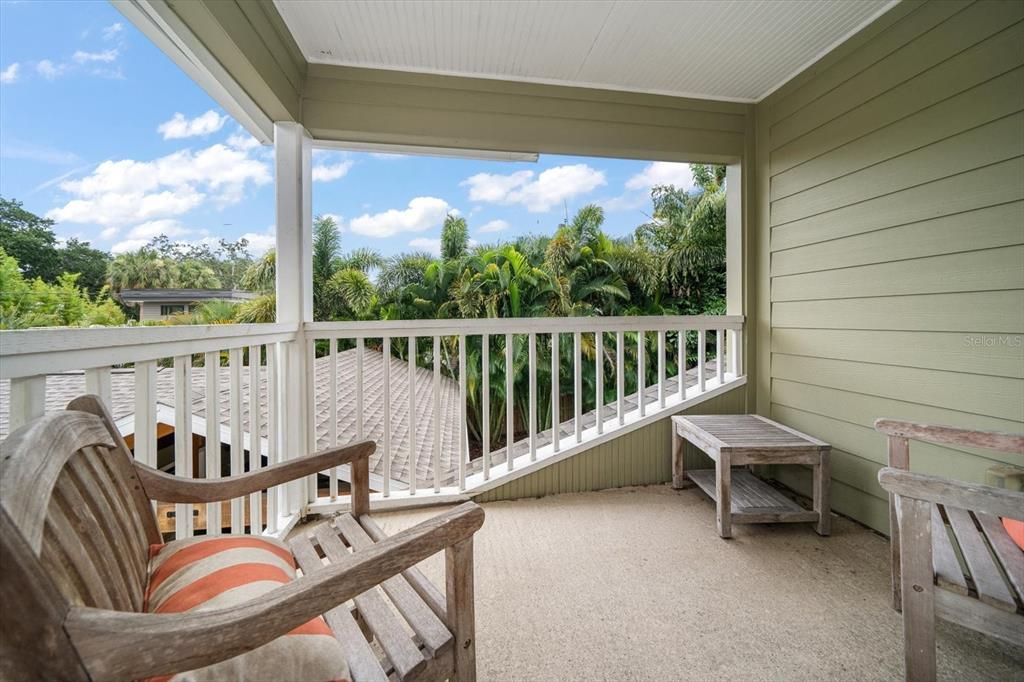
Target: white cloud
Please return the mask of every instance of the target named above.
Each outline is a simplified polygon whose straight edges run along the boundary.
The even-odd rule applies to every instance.
[[[17,81],[20,65],[18,62],[13,62],[0,72],[0,83],[5,84],[11,84]]]
[[[343,217],[337,214],[331,213],[321,213],[319,215],[325,218],[329,218],[333,220],[339,232],[343,230]]]
[[[260,141],[245,131],[241,131],[233,134],[227,138],[226,143],[229,147],[243,151],[247,151],[261,147]]]
[[[479,233],[494,233],[503,231],[511,227],[507,221],[500,219],[496,219],[488,222],[481,226],[478,230]]]
[[[123,253],[136,251],[148,244],[149,240],[145,239],[128,239],[116,243],[110,247],[111,253],[115,254],[115,255]]]
[[[67,69],[67,65],[62,63],[60,64],[55,64],[50,60],[44,59],[36,63],[36,69],[39,74],[48,80],[53,80],[63,74]]]
[[[171,119],[159,125],[157,131],[163,135],[163,139],[177,139],[208,135],[221,129],[229,117],[219,115],[214,110],[210,110],[193,119],[187,119],[182,113],[175,113]]]
[[[103,162],[88,175],[78,180],[68,180],[60,184],[61,189],[76,197],[63,206],[52,209],[46,215],[54,220],[116,226],[174,217],[190,211],[209,199],[222,206],[240,201],[248,184],[265,185],[273,179],[267,164],[249,157],[246,153],[217,144],[198,151],[184,150],[150,161],[120,160]]]
[[[469,200],[505,204],[522,204],[531,212],[545,212],[572,198],[589,192],[606,183],[605,174],[585,164],[574,164],[547,169],[534,178],[534,171],[518,171],[508,175],[481,173],[466,179],[461,184],[470,188]]]
[[[123,26],[119,21],[102,29],[102,35],[104,40],[111,40],[118,36],[123,30]]]
[[[639,173],[631,177],[626,183],[626,188],[634,190],[649,190],[655,186],[662,185],[672,185],[679,189],[689,190],[693,188],[692,172],[688,163],[654,162],[647,166]]]
[[[128,233],[129,239],[141,239],[148,240],[161,235],[171,238],[188,235],[193,231],[183,227],[179,221],[172,219],[159,219],[140,224],[131,229]]]
[[[365,214],[354,219],[349,223],[349,229],[356,234],[375,237],[389,237],[402,232],[421,232],[440,225],[451,208],[446,201],[433,197],[416,197],[410,201],[406,209],[393,209],[372,215]]]
[[[333,164],[320,164],[312,166],[312,179],[317,182],[327,182],[339,179],[345,176],[354,164],[350,159]]]
[[[111,49],[100,52],[94,52],[76,51],[73,55],[72,59],[77,63],[82,64],[92,62],[110,63],[116,60],[119,54],[118,49]]]
[[[435,256],[440,256],[441,250],[441,243],[439,238],[416,238],[409,241],[408,245],[414,249],[427,252]]]
[[[116,236],[119,232],[119,228],[113,227],[103,229],[100,234],[101,238],[107,240],[111,239]]]
[[[269,250],[276,248],[276,237],[273,230],[266,233],[255,233],[249,232],[240,236],[249,242],[248,249],[251,255],[255,257],[261,256]]]

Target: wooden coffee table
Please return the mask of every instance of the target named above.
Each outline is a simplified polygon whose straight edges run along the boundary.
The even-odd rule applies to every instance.
[[[673,432],[673,488],[680,489],[695,483],[716,502],[718,531],[721,537],[730,538],[732,523],[815,522],[818,535],[830,535],[830,445],[824,442],[757,415],[672,416]],[[813,511],[805,509],[744,468],[734,468],[756,464],[804,464],[813,467]],[[689,441],[715,461],[715,468],[685,470],[683,441]]]

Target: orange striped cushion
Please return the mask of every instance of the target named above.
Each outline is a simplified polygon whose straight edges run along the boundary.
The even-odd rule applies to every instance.
[[[149,579],[146,592],[146,611],[154,613],[177,613],[228,608],[259,597],[296,578],[296,568],[290,549],[273,539],[248,536],[190,537],[150,548]],[[217,680],[294,679],[309,680],[350,680],[343,649],[321,616],[317,617],[284,636],[244,654],[201,669],[153,679],[181,682],[206,679]]]

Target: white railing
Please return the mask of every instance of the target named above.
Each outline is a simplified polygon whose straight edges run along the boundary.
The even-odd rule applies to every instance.
[[[477,493],[664,416],[687,402],[723,389],[742,376],[742,316],[667,316],[388,321],[307,323],[304,327],[310,368],[309,400],[327,427],[310,415],[309,441],[321,447],[370,437],[379,448],[370,463],[376,476],[374,503],[386,507],[449,501]],[[321,512],[347,508],[347,496],[339,491],[335,472],[329,472],[330,489],[310,501],[309,510]],[[680,376],[679,365],[686,366],[687,338],[696,362]],[[616,387],[610,400],[604,387]],[[349,424],[348,433],[337,424]]]
[[[8,432],[48,410],[61,409],[69,399],[82,392],[95,393],[104,400],[138,460],[184,477],[219,478],[224,473],[237,474],[304,453],[283,453],[279,439],[281,409],[278,388],[283,380],[280,361],[283,344],[295,343],[297,330],[285,325],[214,325],[192,326],[70,329],[62,328],[5,332],[0,333],[0,378],[10,380]],[[156,506],[163,530],[170,530],[171,518],[175,537],[189,537],[202,525],[208,534],[218,534],[228,526],[232,532],[282,534],[299,516],[303,499],[282,486],[223,504]],[[173,429],[173,450],[160,444]],[[202,439],[203,446],[195,448],[193,435]],[[222,446],[227,446],[227,465],[222,456]]]
[[[337,444],[373,439],[379,447],[371,459],[372,500],[379,507],[431,504],[465,498],[661,418],[687,404],[728,389],[742,380],[742,316],[672,316],[346,322],[308,323],[301,327],[277,324],[34,330],[0,332],[0,379],[9,380],[7,432],[87,391],[103,397],[139,460],[179,476],[213,478],[257,468]],[[341,466],[293,485],[282,486],[222,505],[158,505],[165,528],[181,538],[200,530],[282,534],[305,512],[327,512],[348,507],[349,471]],[[302,400],[285,400],[289,386],[305,386]]]

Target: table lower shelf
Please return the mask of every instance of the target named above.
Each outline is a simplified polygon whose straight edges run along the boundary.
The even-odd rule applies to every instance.
[[[734,468],[731,472],[731,519],[733,523],[771,523],[794,522],[813,522],[819,520],[818,512],[806,510],[771,486],[743,468]],[[715,469],[687,470],[686,475],[717,503]]]

